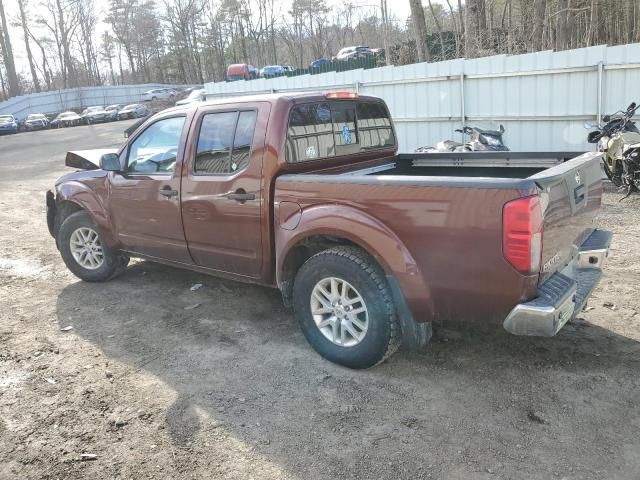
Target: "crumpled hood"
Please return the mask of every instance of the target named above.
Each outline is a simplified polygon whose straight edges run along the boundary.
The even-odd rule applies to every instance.
[[[95,170],[100,168],[100,158],[107,153],[117,153],[118,149],[93,149],[89,150],[69,151],[66,156],[65,165],[69,167],[85,170]]]

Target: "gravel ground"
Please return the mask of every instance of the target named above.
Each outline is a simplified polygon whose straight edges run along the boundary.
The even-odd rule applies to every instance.
[[[122,142],[122,131],[129,122],[0,137],[0,459],[0,479],[306,479],[414,479],[418,478],[475,479],[640,479],[640,379],[640,306],[637,295],[640,277],[639,218],[640,196],[618,204],[619,194],[606,194],[599,224],[616,232],[605,276],[585,311],[552,339],[516,338],[502,331],[441,331],[423,353],[397,353],[387,363],[367,371],[351,371],[323,361],[306,343],[291,315],[283,309],[278,292],[138,261],[116,280],[100,285],[81,283],[66,270],[45,225],[44,193],[65,170],[62,154],[68,149],[105,147]],[[204,287],[190,291],[197,282]]]

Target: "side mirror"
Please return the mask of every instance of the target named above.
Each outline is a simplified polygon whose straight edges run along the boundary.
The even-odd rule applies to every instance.
[[[596,130],[589,133],[587,139],[588,143],[597,143],[600,139],[602,137],[602,133],[600,131]]]
[[[607,123],[611,120],[611,116],[609,115],[605,115],[604,117],[603,115],[603,119],[602,117],[603,122]]]
[[[634,102],[632,102],[627,109],[627,112],[629,112],[633,111],[636,107],[636,103]]]
[[[120,163],[119,156],[115,153],[108,153],[102,155],[100,159],[100,168],[105,171],[109,171],[118,172],[122,170]]]
[[[459,133],[463,133],[463,130],[461,129],[455,129],[455,132]]]
[[[499,126],[499,130],[501,134],[505,132],[504,126],[501,123]]]

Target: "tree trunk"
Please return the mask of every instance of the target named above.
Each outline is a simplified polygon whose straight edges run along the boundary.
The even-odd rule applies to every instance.
[[[20,86],[15,68],[15,63],[5,14],[3,0],[0,0],[0,17],[3,36],[3,46],[2,50],[5,67],[7,73],[8,91],[8,96],[13,97],[20,94]]]
[[[531,40],[531,50],[535,51],[542,50],[544,41],[543,35],[546,7],[546,0],[535,0],[533,6],[533,20]]]
[[[426,44],[427,36],[426,22],[421,0],[410,0],[411,13],[414,35],[419,62],[427,62],[431,60],[429,51]]]
[[[38,78],[29,40],[29,33],[27,21],[25,13],[24,4],[24,0],[18,0],[19,11],[23,30],[25,49],[27,56],[31,74],[34,87],[35,90],[38,94],[41,90],[40,83]]]

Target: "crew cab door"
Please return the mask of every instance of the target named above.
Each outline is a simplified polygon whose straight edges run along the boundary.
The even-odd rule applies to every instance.
[[[184,229],[190,253],[195,263],[200,266],[257,279],[261,273],[262,251],[262,201],[263,195],[262,164],[266,127],[270,107],[268,103],[249,106],[243,104],[199,108],[199,116],[195,122],[193,138],[189,158],[185,164],[182,183],[182,212]]]
[[[188,123],[184,114],[176,116],[160,118],[152,123],[128,142],[127,146],[121,153],[121,164],[125,165],[122,172],[110,173],[109,209],[117,236],[124,250],[148,256],[189,264],[193,263],[188,251],[182,225],[180,206],[180,177],[186,136],[183,131]]]

